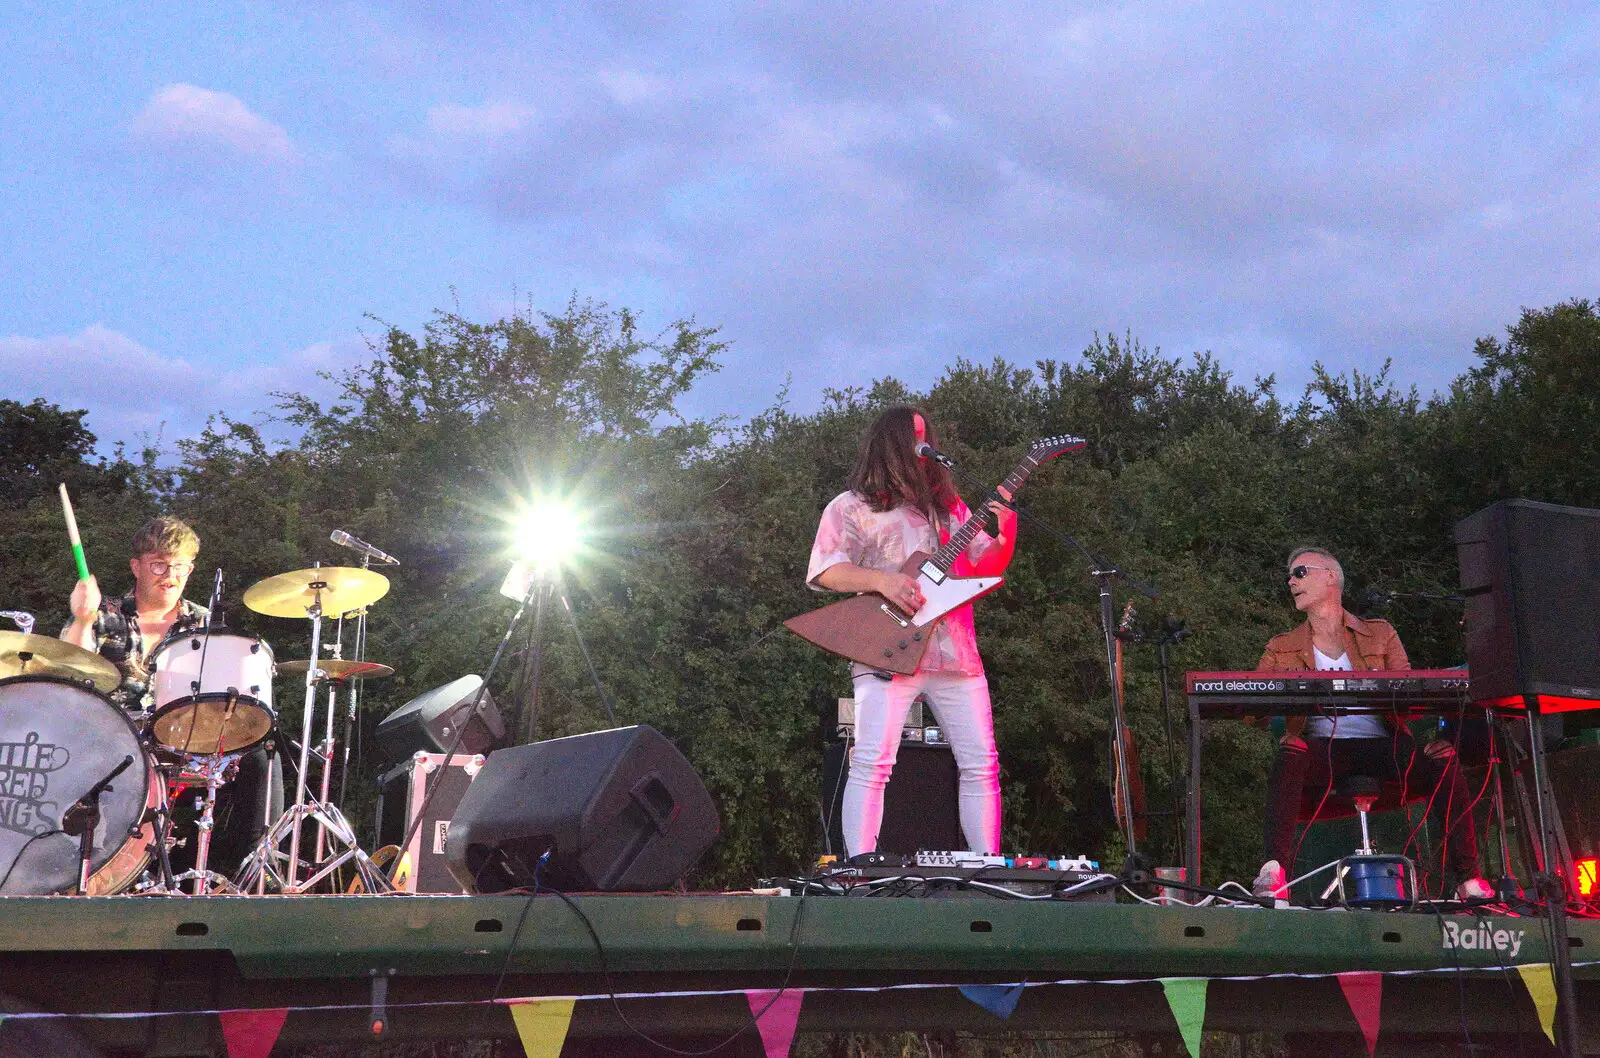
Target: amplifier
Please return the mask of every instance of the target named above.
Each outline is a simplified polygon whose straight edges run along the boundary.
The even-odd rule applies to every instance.
[[[443,853],[450,821],[468,788],[485,763],[485,756],[456,754],[447,768],[442,768],[444,754],[419,751],[380,777],[377,807],[379,845],[396,845],[401,841],[430,789],[438,788],[428,806],[427,815],[403,854],[410,866],[399,879],[399,887],[406,892],[456,894],[464,892],[449,870]]]

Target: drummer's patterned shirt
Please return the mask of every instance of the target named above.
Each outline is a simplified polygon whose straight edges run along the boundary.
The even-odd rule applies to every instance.
[[[147,666],[148,659],[138,621],[136,597],[130,594],[120,598],[103,600],[92,629],[93,641],[90,647],[116,665],[122,676],[121,684],[108,696],[117,704],[128,711],[143,711],[154,707],[150,689],[151,675]],[[165,639],[191,631],[205,624],[209,616],[208,608],[180,599],[180,611]]]

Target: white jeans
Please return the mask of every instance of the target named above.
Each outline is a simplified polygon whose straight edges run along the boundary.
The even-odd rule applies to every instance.
[[[883,815],[884,791],[894,766],[905,720],[917,695],[925,695],[952,748],[959,773],[958,800],[960,822],[970,850],[989,855],[998,852],[1001,811],[998,766],[987,677],[933,672],[922,672],[885,681],[868,674],[855,680],[856,730],[841,809],[841,825],[848,855],[875,850]]]

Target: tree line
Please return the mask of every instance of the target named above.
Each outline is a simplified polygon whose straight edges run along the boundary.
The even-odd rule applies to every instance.
[[[1174,723],[1181,739],[1182,671],[1253,667],[1266,638],[1295,624],[1281,565],[1291,546],[1316,542],[1340,554],[1348,573],[1347,603],[1360,613],[1368,589],[1449,594],[1458,584],[1451,525],[1491,502],[1516,496],[1600,508],[1600,313],[1585,299],[1525,312],[1505,332],[1476,342],[1473,365],[1444,392],[1426,398],[1379,373],[1316,371],[1302,395],[1283,396],[1272,378],[1238,381],[1213,354],[1171,358],[1130,336],[1100,335],[1077,356],[1022,364],[957,360],[923,393],[891,377],[831,389],[819,410],[801,415],[782,398],[746,421],[681,416],[677,401],[718,365],[725,348],[715,329],[684,320],[648,334],[633,313],[575,299],[561,310],[481,323],[442,312],[417,334],[386,326],[368,364],[344,375],[335,401],[280,393],[277,408],[295,440],[270,443],[255,425],[220,415],[167,458],[151,450],[98,455],[86,412],[0,399],[0,607],[34,611],[46,632],[63,624],[73,571],[54,494],[57,481],[72,489],[92,564],[108,594],[131,589],[124,544],[143,520],[163,510],[190,520],[204,540],[192,598],[217,565],[227,571],[233,626],[268,638],[281,661],[306,655],[305,624],[259,617],[236,603],[241,589],[272,573],[350,560],[326,541],[338,526],[404,558],[372,613],[368,656],[398,671],[367,686],[353,815],[362,823],[380,771],[371,731],[392,707],[467,672],[482,672],[514,606],[498,594],[516,513],[531,495],[565,495],[586,511],[595,529],[585,561],[564,576],[572,614],[622,722],[656,725],[688,755],[722,808],[723,833],[691,883],[729,886],[803,869],[822,848],[819,770],[836,698],[850,692],[845,666],[782,630],[781,620],[826,601],[801,583],[818,513],[843,486],[862,428],[885,402],[923,402],[941,425],[973,508],[1036,437],[1070,431],[1090,445],[1037,471],[1018,498],[1026,513],[1006,587],[978,604],[978,630],[994,693],[1008,850],[1121,858],[1106,794],[1109,692],[1091,564],[1054,532],[1063,530],[1161,592],[1155,603],[1122,591],[1145,623],[1180,614],[1195,635],[1172,649]],[[1263,732],[1221,722],[1206,734],[1207,875],[1249,878],[1259,861],[1261,799],[1272,742]],[[528,717],[530,636],[519,637],[491,688],[503,712],[542,739],[605,727],[602,704],[562,608],[545,624],[538,717]],[[1154,648],[1129,647],[1127,696],[1153,809],[1165,809],[1172,783]],[[1419,667],[1463,663],[1458,608],[1416,599],[1385,608]],[[1173,818],[1153,816],[1148,844],[1158,859],[1175,858]],[[299,727],[299,694],[280,683],[278,704],[292,730]]]

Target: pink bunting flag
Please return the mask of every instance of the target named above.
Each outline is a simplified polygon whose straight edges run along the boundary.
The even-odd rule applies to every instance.
[[[757,1018],[757,1026],[767,1058],[788,1058],[795,1033],[804,993],[804,989],[785,989],[781,993],[775,990],[748,990],[745,994],[753,1016]]]
[[[228,1058],[268,1058],[280,1033],[288,1012],[288,1008],[262,1008],[256,1009],[221,1011],[219,1015]]]
[[[1337,975],[1340,986],[1363,1035],[1369,1055],[1374,1055],[1380,1027],[1382,974],[1378,972],[1358,972],[1341,973]]]

